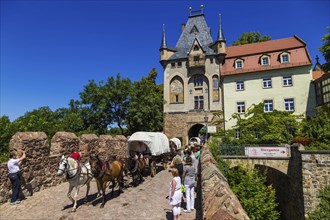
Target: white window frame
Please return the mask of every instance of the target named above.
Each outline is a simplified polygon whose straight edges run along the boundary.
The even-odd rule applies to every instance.
[[[264,112],[273,112],[273,108],[274,104],[273,106],[273,100],[264,100]]]
[[[242,114],[246,113],[245,112],[245,102],[239,101],[241,102],[236,102],[236,107],[237,113]]]
[[[284,101],[284,110],[287,111],[295,111],[295,109],[294,98],[285,98]]]
[[[244,60],[238,59],[235,61],[235,69],[243,69],[244,62],[242,61]]]
[[[236,91],[244,91],[245,88],[244,81],[237,81],[236,84]]]
[[[263,56],[259,59],[262,59],[260,61],[262,66],[269,66],[270,64],[270,60],[269,56],[265,56],[267,55]],[[264,63],[264,59],[267,59],[267,63]]]
[[[282,80],[283,84],[283,87],[289,87],[293,86],[293,83],[292,76],[283,76]]]
[[[272,79],[270,78],[264,78],[263,81],[263,88],[265,89],[272,88]]]
[[[280,55],[281,59],[281,63],[290,63],[290,55],[287,53],[283,53]],[[287,56],[287,61],[284,60],[284,57]]]

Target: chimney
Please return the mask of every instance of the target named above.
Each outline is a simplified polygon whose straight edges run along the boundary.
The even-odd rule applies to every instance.
[[[182,24],[182,33],[184,31],[185,25],[186,24]]]

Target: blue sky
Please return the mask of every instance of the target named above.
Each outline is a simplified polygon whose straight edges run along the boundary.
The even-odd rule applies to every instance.
[[[87,84],[89,80],[101,81],[120,73],[122,77],[129,77],[132,81],[139,80],[155,67],[158,73],[157,83],[163,83],[163,70],[159,62],[159,49],[161,41],[162,24],[166,25],[167,46],[175,46],[181,32],[181,24],[186,23],[189,13],[188,8],[198,9],[203,3],[205,18],[215,40],[218,28],[218,13],[222,14],[224,36],[227,41],[227,45],[231,45],[243,32],[256,31],[270,36],[274,39],[291,37],[295,34],[304,39],[314,64],[316,55],[320,57],[321,64],[325,61],[318,49],[322,44],[321,39],[326,32],[326,27],[330,25],[330,4],[328,0],[305,1],[279,0],[275,1],[213,0],[154,0],[136,1],[120,0],[116,1],[110,0],[71,1],[67,0],[57,1],[36,0],[30,1],[1,0],[1,19],[0,116],[7,115],[12,121],[28,112],[43,106],[48,106],[53,110],[62,107],[68,107],[69,99],[79,99],[79,93],[83,91],[83,86]]]

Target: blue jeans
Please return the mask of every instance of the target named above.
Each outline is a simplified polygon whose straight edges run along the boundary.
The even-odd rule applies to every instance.
[[[12,186],[12,195],[11,202],[16,202],[18,200],[19,196],[20,184],[20,180],[18,174],[19,173],[9,173],[9,178],[11,182]]]

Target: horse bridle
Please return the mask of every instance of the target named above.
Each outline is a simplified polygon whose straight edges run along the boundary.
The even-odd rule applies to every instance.
[[[65,163],[64,161],[64,169],[59,168],[59,170],[60,170],[64,173],[65,171],[67,175],[66,178],[68,179],[72,179],[77,176],[78,173],[80,173],[80,169],[81,169],[79,165],[78,164],[77,168],[69,169],[67,168],[68,162],[68,158],[63,158],[60,163],[61,165],[64,159]],[[76,174],[71,177],[68,174],[69,171],[73,171],[71,170],[77,170]]]

